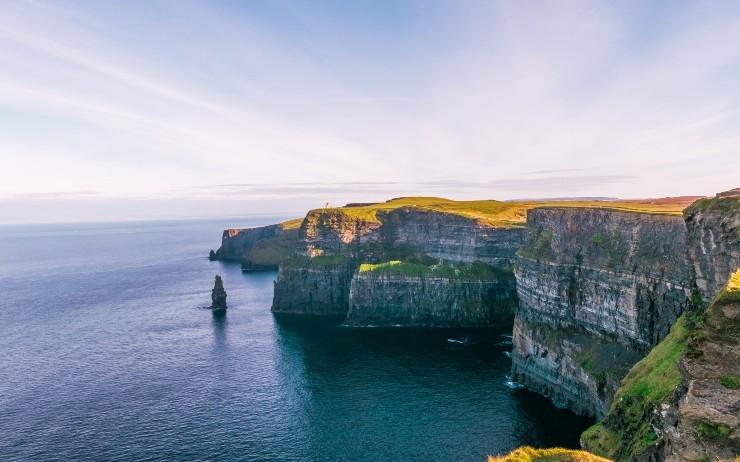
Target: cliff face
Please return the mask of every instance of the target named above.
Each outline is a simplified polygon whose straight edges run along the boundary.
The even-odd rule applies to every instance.
[[[740,197],[735,193],[722,193],[715,198],[697,201],[685,213],[689,236],[687,253],[695,271],[696,283],[703,299],[712,299],[710,306],[703,313],[700,307],[684,314],[671,330],[670,334],[642,360],[634,366],[623,380],[606,418],[583,434],[582,446],[618,460],[657,460],[680,461],[731,460],[740,452],[740,289],[738,222],[740,218]],[[719,278],[735,271],[724,290],[718,291],[716,283]]]
[[[548,396],[579,413],[600,417],[606,413],[618,383],[628,369],[653,345],[663,338],[686,306],[689,293],[690,273],[686,260],[686,235],[684,221],[677,216],[627,212],[587,208],[543,208],[529,210],[527,236],[514,266],[519,302],[512,357],[512,377],[532,389]]]
[[[373,244],[379,240],[377,230],[383,225],[369,216],[358,216],[348,213],[341,209],[334,209],[328,208],[312,210],[308,212],[299,230],[299,239],[301,243],[299,252],[307,257],[324,256],[343,256],[351,258],[361,258],[373,248]]]
[[[343,316],[347,314],[350,284],[356,265],[352,260],[341,257],[318,257],[312,258],[295,256],[284,260],[280,265],[274,291],[272,311],[279,314],[292,314],[326,316]]]
[[[303,244],[303,253],[308,256],[327,255],[340,255],[368,262],[376,262],[424,256],[437,260],[470,263],[480,261],[501,269],[508,269],[513,258],[524,237],[524,229],[520,227],[494,227],[468,217],[410,207],[402,207],[397,209],[378,211],[374,217],[354,216],[341,209],[323,209],[309,212],[300,229],[300,238]]]
[[[298,221],[295,220],[278,224],[252,228],[240,229],[233,228],[224,230],[222,237],[222,243],[218,250],[210,258],[225,261],[240,261],[244,270],[274,269],[278,267],[279,263],[282,259],[294,254],[298,246]]]
[[[482,262],[503,270],[510,270],[511,262],[524,238],[524,229],[520,227],[492,227],[471,218],[455,215],[406,207],[378,214],[383,224],[379,232],[386,259],[409,253],[421,254],[441,261],[471,263],[477,261]]]
[[[704,313],[686,313],[673,327],[670,334],[642,360],[636,364],[624,379],[609,413],[603,421],[587,430],[582,437],[582,445],[592,451],[620,461],[680,461],[733,460],[740,452],[740,270]]]
[[[349,296],[349,310],[344,324],[350,326],[408,326],[431,327],[474,327],[511,324],[515,306],[515,283],[512,276],[489,271],[485,276],[471,275],[451,267],[417,271],[367,270],[361,268],[351,281]]]
[[[602,419],[608,409],[622,377],[628,372],[630,367],[642,357],[640,353],[618,343],[595,339],[593,336],[576,331],[566,330],[556,330],[548,325],[525,320],[517,315],[513,331],[512,379],[532,391],[548,397],[554,402],[579,414]]]
[[[458,326],[485,326],[497,321],[511,322],[515,303],[514,282],[510,263],[524,235],[522,227],[495,227],[474,218],[413,207],[401,207],[396,209],[376,211],[372,215],[352,209],[322,209],[309,212],[299,231],[300,243],[298,252],[302,257],[281,266],[276,284],[273,311],[312,314],[339,314],[344,307],[347,325]],[[463,273],[471,268],[484,269],[486,281],[477,276],[467,279],[456,277],[447,278],[426,270],[414,275],[366,273],[358,271],[361,263],[387,262],[401,260],[419,268],[429,268],[434,264],[442,264],[440,271],[462,271],[449,265],[461,265]],[[325,265],[314,267],[321,259],[340,259],[343,263],[337,268]],[[332,308],[319,308],[322,303],[328,303]]]
[[[688,231],[689,258],[692,263],[697,286],[705,303],[710,301],[727,280],[729,276],[740,264],[740,195],[740,188],[727,192],[718,194],[716,198],[699,200],[685,210],[684,215]]]

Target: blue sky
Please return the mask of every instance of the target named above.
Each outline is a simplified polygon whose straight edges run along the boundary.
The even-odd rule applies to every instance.
[[[96,2],[1,1],[0,10],[0,222],[75,221],[218,216],[273,212],[293,213],[324,204],[418,194],[465,198],[511,198],[581,196],[640,197],[714,193],[740,184],[740,2],[495,2],[491,1],[245,2]]]

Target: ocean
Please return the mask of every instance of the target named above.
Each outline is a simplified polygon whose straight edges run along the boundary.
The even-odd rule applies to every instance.
[[[217,248],[223,228],[265,225],[284,217],[257,217],[234,220],[0,226],[0,461],[484,461],[486,455],[506,452],[519,445],[577,447],[579,434],[592,422],[559,408],[540,396],[508,387],[510,331],[490,329],[467,331],[403,329],[346,329],[329,322],[274,319],[270,309],[275,271],[243,273],[238,265],[207,260],[208,250]],[[215,274],[222,274],[230,308],[223,318],[214,317],[207,308]],[[468,345],[447,341],[468,337]]]

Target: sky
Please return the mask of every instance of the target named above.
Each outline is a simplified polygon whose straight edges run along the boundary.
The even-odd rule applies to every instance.
[[[558,197],[614,197],[635,198],[710,194],[740,186],[740,2],[436,1],[131,1],[127,2],[0,0],[0,223],[57,222],[226,217],[256,213],[299,214],[309,208],[352,201],[377,201],[405,195],[429,195],[463,199],[504,199]]]

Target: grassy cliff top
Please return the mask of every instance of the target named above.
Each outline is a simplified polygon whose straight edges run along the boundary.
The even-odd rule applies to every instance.
[[[431,197],[401,197],[379,203],[355,205],[329,209],[317,209],[311,212],[317,213],[326,210],[355,219],[370,222],[378,222],[378,211],[388,211],[405,207],[413,207],[423,210],[454,214],[474,219],[493,226],[523,226],[526,220],[526,211],[535,207],[592,207],[635,212],[680,215],[685,207],[697,198],[691,197],[616,201],[604,200],[574,201],[560,200],[508,201],[486,200],[457,201],[443,198]]]
[[[733,191],[718,194],[716,197],[710,198],[703,198],[692,203],[685,211],[688,214],[703,210],[724,212],[722,213],[737,212],[740,208],[740,193],[733,193]]]
[[[470,264],[455,265],[443,264],[426,265],[418,263],[405,262],[398,260],[392,260],[387,262],[375,264],[368,263],[364,263],[359,266],[359,273],[375,273],[390,274],[408,277],[434,277],[456,279],[486,280],[498,278],[499,274],[495,269],[484,263],[480,262],[474,262]]]
[[[303,221],[303,218],[296,218],[290,220],[279,223],[279,226],[284,230],[298,229]]]
[[[521,447],[504,456],[488,456],[488,462],[609,462],[608,460],[594,455],[585,451],[559,448],[535,449],[531,447]]]

